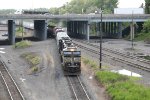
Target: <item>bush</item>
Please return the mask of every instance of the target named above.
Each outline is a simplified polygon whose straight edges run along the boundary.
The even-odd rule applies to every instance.
[[[143,26],[143,30],[141,30],[145,33],[149,33],[150,31],[150,20],[149,20],[145,22],[144,22]]]
[[[41,60],[41,58],[37,55],[34,53],[24,53],[26,54],[22,54],[21,57],[25,58],[27,61],[28,62],[29,62],[31,70],[31,72],[35,72],[39,70],[40,69],[36,66],[39,64],[40,64]]]
[[[38,71],[38,67],[37,66],[33,66],[31,69],[32,72],[37,72]]]
[[[32,41],[24,40],[23,41],[15,43],[15,45],[13,45],[13,48],[24,48],[28,47],[32,45],[31,42]]]
[[[35,54],[33,53],[25,53],[27,54],[23,54],[22,57],[26,59],[30,64],[34,65],[38,65],[40,62],[41,58]]]
[[[140,33],[136,35],[135,38],[136,41],[142,41],[140,40],[146,41],[144,42],[150,41],[150,33]]]

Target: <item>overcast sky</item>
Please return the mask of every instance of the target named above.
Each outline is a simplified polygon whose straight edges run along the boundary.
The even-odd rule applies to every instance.
[[[25,9],[40,8],[48,8],[55,7],[59,7],[66,3],[67,2],[72,1],[70,0],[0,0],[0,9]],[[121,8],[132,8],[136,7],[137,9],[143,2],[144,4],[144,0],[119,0],[119,4],[118,7]]]

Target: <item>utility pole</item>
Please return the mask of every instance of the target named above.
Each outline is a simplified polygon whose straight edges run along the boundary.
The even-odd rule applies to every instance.
[[[23,20],[21,21],[22,25],[21,24],[22,28],[21,26],[22,31],[22,42],[23,40],[24,35],[23,30]]]
[[[99,29],[100,33],[100,66],[99,66],[101,70],[102,66],[102,8],[100,11],[101,17],[101,21],[99,27],[100,31]]]
[[[134,36],[134,29],[133,16],[133,10],[132,13],[132,19],[131,32],[131,41],[132,47],[131,47],[133,51],[134,47],[134,43],[133,45],[134,40],[133,42]]]

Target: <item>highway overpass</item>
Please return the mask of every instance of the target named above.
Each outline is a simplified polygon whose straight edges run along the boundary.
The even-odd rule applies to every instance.
[[[143,22],[149,19],[150,19],[150,14],[111,14],[102,14],[102,17],[101,16],[101,14],[73,14],[55,15],[48,15],[30,14],[10,14],[6,15],[0,15],[0,20],[8,20],[8,29],[10,45],[15,43],[15,20],[24,20],[29,19],[34,21],[34,32],[35,36],[41,40],[45,40],[47,37],[47,25],[49,20],[53,20],[54,19],[59,20],[63,20],[67,22],[67,30],[69,35],[73,36],[77,36],[85,38],[88,40],[89,40],[90,28],[89,29],[91,21],[92,22],[96,22],[97,24],[98,30],[96,31],[100,31],[100,27],[103,29],[101,29],[102,31],[104,36],[112,36],[118,38],[122,38],[122,22],[132,22],[132,19],[136,24],[136,22],[139,23]],[[131,29],[133,29],[133,27],[135,26],[131,25]],[[100,24],[101,20],[102,19],[102,23],[101,22]],[[102,28],[101,26],[102,25]],[[142,25],[141,26],[142,28]]]

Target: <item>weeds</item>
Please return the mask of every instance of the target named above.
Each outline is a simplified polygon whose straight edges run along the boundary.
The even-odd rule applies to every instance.
[[[34,72],[38,71],[39,70],[37,66],[39,63],[40,65],[41,59],[38,55],[37,55],[34,53],[24,53],[26,54],[22,54],[21,57],[25,58],[30,65],[31,71]]]
[[[24,48],[28,47],[32,45],[30,41],[27,40],[23,40],[23,41],[15,43],[13,46],[13,48]]]

